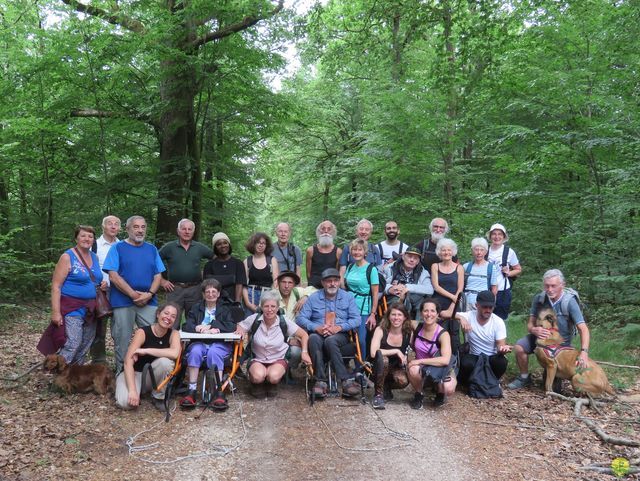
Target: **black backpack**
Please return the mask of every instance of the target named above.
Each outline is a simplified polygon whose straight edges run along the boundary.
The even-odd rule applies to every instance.
[[[367,266],[366,277],[367,281],[369,285],[369,296],[372,297],[372,293],[371,274],[375,266],[371,263]],[[379,271],[378,276],[378,294],[384,293],[386,286],[386,279]],[[346,279],[346,275],[350,272],[354,264],[352,263],[347,266],[345,274],[345,289],[349,290],[348,284]]]
[[[469,378],[469,396],[480,399],[493,398],[502,398],[503,394],[499,384],[498,380],[493,372],[489,363],[489,358],[484,354],[480,354],[475,364],[472,372]]]

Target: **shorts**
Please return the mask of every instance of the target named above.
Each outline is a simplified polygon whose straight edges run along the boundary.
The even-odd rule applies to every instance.
[[[516,343],[516,345],[520,345],[523,349],[526,354],[531,354],[535,351],[537,338],[534,334],[529,334],[524,337],[519,339]]]
[[[277,360],[269,363],[258,361],[254,359],[250,361],[247,367],[247,369],[249,369],[253,363],[258,363],[262,365],[266,368],[268,368],[272,365],[277,364],[281,365],[285,370],[285,372],[288,368],[288,363],[286,360],[282,359]]]

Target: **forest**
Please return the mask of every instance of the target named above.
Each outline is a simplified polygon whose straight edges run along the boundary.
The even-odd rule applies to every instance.
[[[176,221],[186,216],[197,222],[199,239],[206,243],[220,229],[230,234],[238,257],[244,257],[244,241],[257,229],[271,233],[278,220],[291,222],[294,242],[304,248],[314,242],[315,226],[325,218],[337,224],[340,243],[352,239],[356,222],[364,216],[374,222],[374,240],[382,240],[385,221],[397,220],[405,243],[422,240],[431,217],[446,217],[463,259],[470,258],[470,241],[496,221],[506,225],[525,272],[515,288],[518,309],[525,309],[546,268],[559,267],[593,312],[605,312],[630,333],[640,334],[640,2],[633,0],[356,0],[289,3],[282,0],[154,0],[4,0],[0,2],[0,285],[0,306],[46,298],[53,264],[71,241],[73,226],[79,223],[97,226],[105,215],[144,215],[150,224],[149,240],[159,245],[175,236]]]

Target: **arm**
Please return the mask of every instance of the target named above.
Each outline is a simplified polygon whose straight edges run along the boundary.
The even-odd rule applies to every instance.
[[[138,306],[144,306],[148,304],[153,298],[155,294],[159,288],[161,283],[163,279],[162,275],[159,271],[154,277],[152,283],[147,292],[143,292],[133,291],[138,293],[137,297],[133,299],[134,303]]]
[[[431,282],[431,278],[427,270],[423,269],[417,284],[406,284],[406,287],[409,292],[422,295],[431,295],[435,292]]]
[[[109,277],[111,285],[114,286],[124,294],[134,300],[138,297],[139,293],[131,288],[125,280],[120,276],[116,270],[109,270]]]
[[[576,328],[580,337],[581,351],[579,356],[577,360],[577,364],[581,366],[586,366],[589,358],[588,354],[588,350],[590,345],[590,332],[585,322],[578,324],[577,323]]]
[[[136,351],[144,344],[145,336],[143,329],[137,329],[125,355],[123,370],[128,393],[128,404],[133,407],[138,406],[140,401],[140,394],[137,389],[135,379],[134,364],[138,357]]]
[[[296,259],[294,259],[295,265],[295,272],[301,279],[301,271],[302,257],[302,253],[298,246],[294,246],[294,254],[296,257]],[[299,258],[299,263],[298,261]]]
[[[508,345],[506,343],[506,338],[502,339],[496,340],[496,346],[498,355],[499,354],[505,354],[511,352],[512,348]]]
[[[306,271],[307,281],[309,284],[311,276],[311,271],[313,255],[313,246],[311,246],[306,249]]]
[[[158,358],[167,358],[175,361],[180,354],[180,336],[178,330],[172,330],[170,341],[170,346],[167,348],[139,348],[134,351],[137,355],[147,355],[152,356]]]
[[[546,329],[540,326],[536,326],[537,316],[530,315],[527,322],[527,331],[535,336],[540,339],[545,339],[549,336],[550,332]]]
[[[51,295],[51,320],[55,325],[60,326],[63,324],[63,319],[60,310],[61,287],[65,280],[70,270],[70,256],[64,252],[59,259],[58,263],[56,264],[52,278]]]
[[[448,332],[444,331],[440,336],[440,356],[431,358],[415,359],[409,363],[409,367],[417,365],[446,366],[449,364],[451,357],[451,339]]]
[[[279,274],[279,265],[274,255],[271,259],[271,264],[272,278],[273,282],[272,287],[276,288],[277,284],[277,278]]]
[[[162,275],[161,286],[166,292],[173,292],[175,287],[172,282],[168,280],[168,272],[166,269]],[[168,260],[166,252],[168,248],[168,244],[164,244],[160,249],[158,253],[165,266],[168,266]]]
[[[378,306],[379,280],[379,272],[375,265],[371,272],[371,275],[369,281],[371,284],[371,311],[366,322],[368,329],[373,330],[376,326],[376,314]]]
[[[298,328],[293,335],[300,341],[302,351],[301,358],[302,362],[310,366],[312,363],[311,359],[308,353],[308,341],[309,337],[306,331],[302,328]]]
[[[192,307],[186,316],[185,321],[183,328],[184,331],[193,333],[196,332],[196,326],[201,323],[201,319],[199,319],[200,303],[195,303]]]
[[[458,278],[457,283],[457,287],[458,285],[456,292],[453,296],[453,301],[455,302],[457,300],[458,296],[464,289],[464,269],[459,263],[456,268]]]

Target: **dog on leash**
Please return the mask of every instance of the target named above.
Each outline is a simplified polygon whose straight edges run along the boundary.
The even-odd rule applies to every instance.
[[[53,384],[64,392],[69,394],[74,393],[86,393],[92,391],[102,395],[115,391],[115,380],[112,372],[107,365],[103,364],[75,365],[68,365],[62,356],[55,354],[47,355],[44,362],[44,369],[57,374],[53,380]]]
[[[545,392],[551,392],[554,378],[569,379],[573,388],[578,393],[585,393],[595,395],[601,395],[605,393],[616,395],[601,367],[590,358],[586,367],[582,368],[577,367],[577,362],[580,352],[572,347],[561,345],[564,341],[557,327],[557,315],[552,309],[543,309],[538,315],[535,325],[547,329],[550,333],[549,337],[537,340],[535,354],[540,364],[546,370]]]

